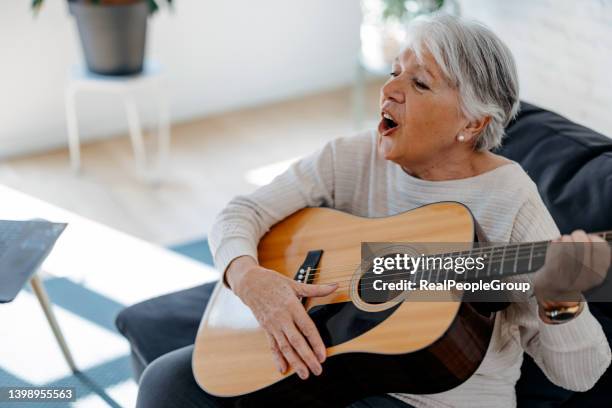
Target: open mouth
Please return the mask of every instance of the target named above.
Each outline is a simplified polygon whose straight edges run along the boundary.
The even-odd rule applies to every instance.
[[[382,112],[382,118],[379,124],[378,128],[379,132],[382,136],[386,136],[392,133],[399,126],[395,120],[393,119],[391,115],[386,112]]]

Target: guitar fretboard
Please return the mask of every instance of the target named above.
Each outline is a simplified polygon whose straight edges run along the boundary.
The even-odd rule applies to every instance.
[[[483,246],[465,251],[437,254],[436,257],[443,258],[475,258],[482,257],[485,268],[468,270],[460,274],[451,269],[437,268],[419,268],[417,272],[411,276],[410,280],[424,279],[430,282],[443,282],[449,279],[453,279],[457,281],[466,281],[490,278],[498,278],[515,275],[532,273],[541,268],[544,264],[548,247],[552,241],[540,241],[536,242]],[[612,242],[612,231],[596,233],[610,245]]]

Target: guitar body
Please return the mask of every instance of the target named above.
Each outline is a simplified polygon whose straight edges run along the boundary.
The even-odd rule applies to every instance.
[[[419,394],[438,393],[454,388],[466,380],[475,372],[485,355],[493,329],[494,315],[481,315],[470,304],[454,301],[456,294],[448,293],[448,301],[389,302],[370,304],[361,299],[355,287],[359,280],[349,280],[361,262],[361,242],[466,243],[469,247],[476,239],[477,225],[470,211],[460,203],[444,202],[429,205],[394,216],[381,218],[362,218],[331,209],[311,208],[301,210],[274,226],[261,240],[258,249],[259,262],[263,266],[293,279],[311,250],[323,250],[310,283],[341,282],[339,289],[327,297],[307,299],[304,306],[319,329],[327,349],[328,357],[323,366],[323,374],[303,381],[290,369],[286,374],[279,373],[274,364],[265,334],[250,310],[229,290],[219,283],[209,303],[197,336],[193,357],[193,370],[196,381],[208,393],[222,398],[228,405],[255,406],[272,401],[277,405],[308,406],[343,406],[369,395],[397,392]]]

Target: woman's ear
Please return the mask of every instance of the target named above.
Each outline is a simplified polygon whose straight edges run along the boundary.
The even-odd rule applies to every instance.
[[[465,141],[469,142],[474,140],[485,128],[491,120],[490,116],[486,116],[477,120],[470,121],[463,129],[461,133],[465,136]]]

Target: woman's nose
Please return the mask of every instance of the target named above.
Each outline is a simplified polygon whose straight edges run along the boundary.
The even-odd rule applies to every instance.
[[[404,95],[403,91],[399,85],[397,78],[392,77],[385,83],[381,89],[381,97],[382,101],[389,100],[399,103],[403,103]]]

